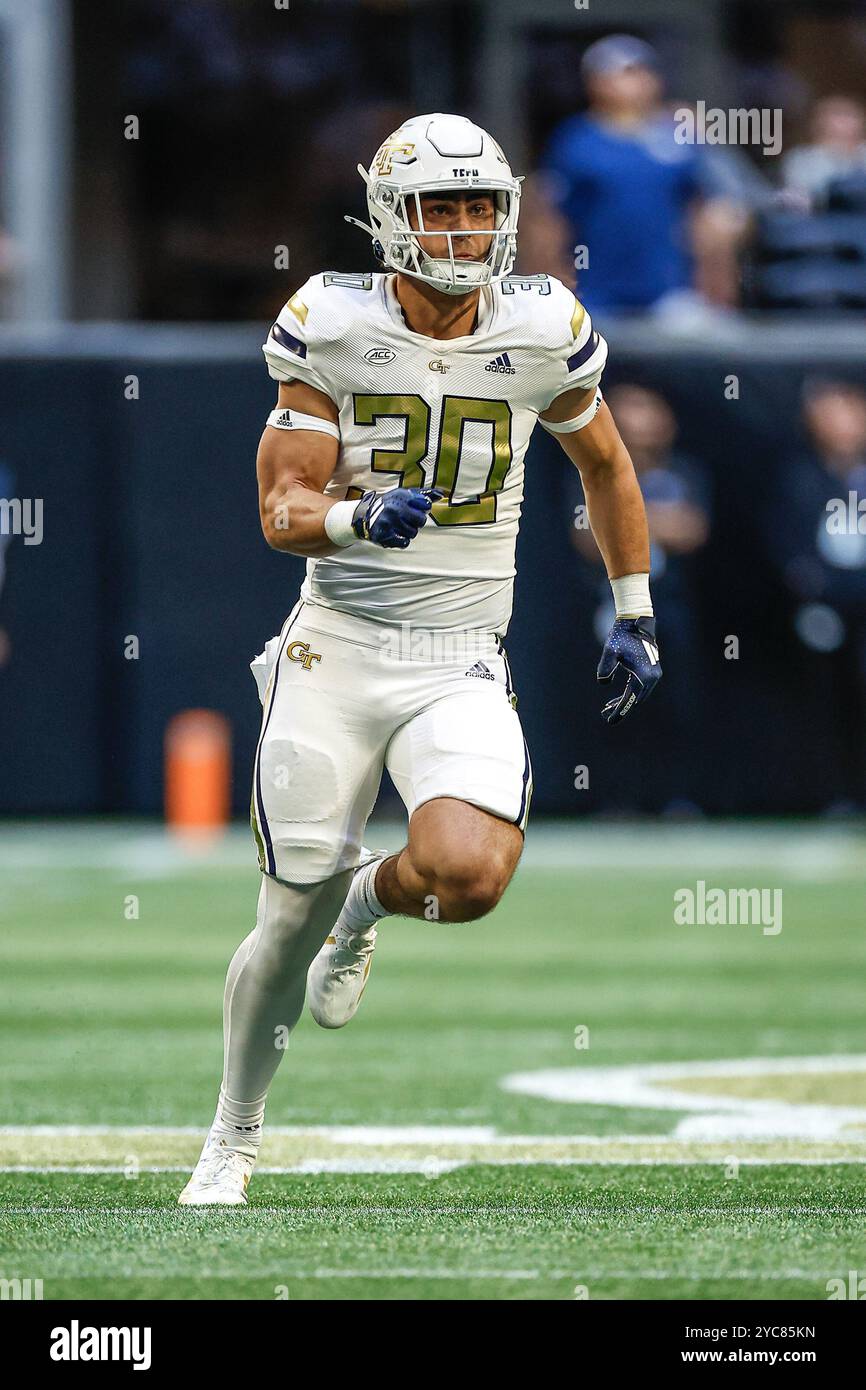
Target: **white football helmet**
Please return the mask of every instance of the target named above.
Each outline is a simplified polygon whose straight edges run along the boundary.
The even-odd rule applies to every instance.
[[[388,137],[377,152],[368,171],[357,165],[366,185],[370,226],[349,215],[346,220],[368,232],[373,239],[375,255],[389,268],[417,278],[447,294],[462,295],[507,276],[515,259],[521,178],[515,177],[498,143],[488,133],[465,117],[440,113],[412,117]],[[423,251],[416,234],[424,229],[420,195],[454,190],[490,191],[495,199],[495,216],[489,252],[483,261],[455,259],[454,238],[479,234],[472,231],[434,231],[447,238],[449,257],[435,260]],[[414,198],[418,229],[409,223],[407,201]]]

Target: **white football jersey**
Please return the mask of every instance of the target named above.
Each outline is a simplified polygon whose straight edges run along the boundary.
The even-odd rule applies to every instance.
[[[325,495],[342,499],[401,486],[436,486],[445,492],[420,532],[405,551],[362,542],[308,563],[302,596],[309,601],[380,622],[440,629],[482,629],[504,635],[511,615],[516,540],[523,497],[524,455],[538,417],[561,392],[577,387],[589,389],[599,383],[608,348],[570,289],[547,275],[508,277],[482,290],[476,332],[441,342],[409,330],[396,296],[394,274],[323,274],[314,275],[283,307],[263,348],[271,378],[304,381],[328,395],[339,407],[340,450],[336,468]]]

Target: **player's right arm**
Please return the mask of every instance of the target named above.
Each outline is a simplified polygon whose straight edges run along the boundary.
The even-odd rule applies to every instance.
[[[335,470],[339,449],[336,406],[325,393],[302,382],[280,384],[278,405],[263,434],[257,456],[260,518],[264,535],[273,548],[306,557],[322,557],[359,542],[390,548],[406,548],[424,525],[434,501],[442,497],[441,490],[431,487],[391,488],[381,494],[369,489],[358,500],[340,501],[324,496],[324,490]],[[330,426],[324,432],[316,422]]]
[[[257,471],[261,525],[267,543],[275,549],[307,557],[335,554],[339,548],[325,532],[325,515],[337,503],[322,495],[336,468],[339,451],[339,437],[313,429],[283,429],[267,424],[261,438],[257,456]],[[336,405],[326,394],[302,381],[279,383],[278,410],[290,409],[300,415],[315,416],[336,426],[339,418]]]
[[[271,328],[263,350],[271,377],[279,382],[278,408],[271,414],[261,440],[257,460],[260,514],[263,533],[273,548],[313,559],[334,554],[344,547],[367,542],[387,548],[406,548],[424,525],[433,502],[442,495],[437,489],[415,487],[365,491],[358,500],[342,501],[323,495],[337,467],[340,447],[339,413],[331,386],[333,348],[342,341],[345,326],[333,317],[336,275],[314,276],[284,306]],[[331,316],[324,312],[322,299],[331,283]]]

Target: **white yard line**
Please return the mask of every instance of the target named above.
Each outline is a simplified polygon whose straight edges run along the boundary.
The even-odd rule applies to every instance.
[[[710,1134],[681,1132],[684,1123],[672,1134],[501,1134],[489,1125],[270,1126],[265,1135],[259,1172],[286,1175],[417,1173],[431,1178],[467,1166],[687,1166],[695,1164],[716,1167],[794,1164],[804,1166],[863,1162],[866,1147],[860,1134],[846,1132],[845,1124],[866,1120],[866,1113],[850,1107],[806,1107],[777,1102],[731,1101],[690,1092],[665,1091],[650,1083],[690,1075],[750,1074],[750,1070],[816,1070],[809,1063],[821,1062],[824,1070],[866,1070],[863,1058],[777,1059],[773,1068],[757,1059],[728,1063],[657,1064],[617,1068],[579,1068],[506,1077],[504,1086],[549,1095],[549,1080],[575,1088],[580,1098],[612,1105],[672,1106],[710,1112],[706,1117],[717,1129]],[[0,1126],[0,1172],[122,1174],[132,1181],[140,1173],[183,1173],[194,1163],[204,1131],[194,1126],[63,1125]],[[729,1133],[724,1124],[743,1125],[743,1114],[755,1132]]]
[[[862,1163],[866,1157],[866,1105],[799,1104],[783,1097],[752,1098],[716,1092],[711,1083],[728,1078],[817,1077],[862,1074],[866,1093],[866,1054],[715,1059],[600,1067],[585,1065],[510,1074],[501,1081],[503,1089],[559,1102],[686,1112],[671,1134],[502,1134],[490,1125],[274,1125],[266,1130],[260,1171],[286,1175],[419,1173],[431,1178],[461,1167],[548,1164],[556,1166],[766,1165]],[[121,1174],[184,1172],[194,1160],[204,1130],[195,1126],[42,1124],[0,1126],[0,1171],[12,1173],[72,1172]],[[688,1089],[684,1083],[706,1081],[706,1089]]]

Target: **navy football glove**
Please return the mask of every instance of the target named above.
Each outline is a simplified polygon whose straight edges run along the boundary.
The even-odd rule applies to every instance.
[[[617,724],[638,704],[650,694],[662,676],[656,639],[654,617],[642,617],[634,619],[616,618],[605,643],[597,672],[598,681],[605,683],[611,681],[620,664],[628,674],[624,691],[604,705],[602,714],[609,724]]]
[[[354,512],[352,526],[359,539],[367,540],[386,548],[407,548],[425,522],[433,502],[445,495],[439,488],[399,487],[382,493],[368,491],[363,494]]]

